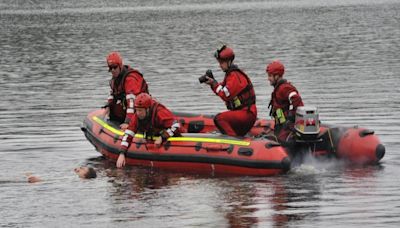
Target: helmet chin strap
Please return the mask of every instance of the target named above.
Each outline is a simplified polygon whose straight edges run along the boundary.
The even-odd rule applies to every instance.
[[[222,70],[225,72],[227,72],[229,70],[232,65],[232,62],[234,61],[230,60],[225,62],[227,63],[227,69]]]
[[[278,76],[277,78],[277,75],[275,75],[273,76],[274,82],[271,84],[275,87],[277,85],[277,81],[278,82],[280,77]]]
[[[150,108],[147,108],[146,111],[146,115],[144,119],[149,119],[150,117]]]
[[[143,119],[141,119],[139,118],[140,121],[146,121],[150,116],[149,112],[149,108],[146,109],[146,114]]]

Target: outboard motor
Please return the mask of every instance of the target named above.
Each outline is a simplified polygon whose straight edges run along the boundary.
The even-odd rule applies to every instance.
[[[297,107],[295,119],[295,129],[298,143],[299,142],[309,142],[318,141],[318,136],[320,132],[320,127],[319,116],[318,111],[316,107],[312,107],[300,106],[302,107]]]

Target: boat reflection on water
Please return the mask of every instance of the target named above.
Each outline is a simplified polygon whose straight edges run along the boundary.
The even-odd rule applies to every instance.
[[[344,175],[361,174],[362,170],[345,174],[342,168],[334,168],[329,180],[320,179],[319,170],[311,167],[311,172],[306,169],[296,171],[288,174],[271,177],[257,177],[239,176],[241,177],[203,175],[179,173],[160,169],[144,167],[127,167],[123,169],[115,169],[115,163],[104,159],[98,159],[95,165],[99,173],[108,179],[107,191],[110,205],[115,212],[124,216],[137,223],[156,224],[175,218],[193,216],[195,223],[201,225],[212,224],[220,226],[240,227],[263,226],[274,226],[278,227],[302,223],[302,220],[308,220],[317,217],[320,212],[320,204],[322,193],[326,188],[334,190],[334,181]],[[370,170],[368,175],[374,175],[374,170]],[[177,226],[185,225],[177,221]]]

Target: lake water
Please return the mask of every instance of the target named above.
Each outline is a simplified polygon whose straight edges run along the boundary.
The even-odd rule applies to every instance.
[[[398,227],[400,223],[400,181],[399,177],[400,153],[400,2],[396,0],[330,0],[239,1],[213,0],[86,1],[68,0],[62,1],[0,0],[0,105],[0,203],[0,226],[5,227],[362,227]],[[285,77],[296,85],[307,105],[314,105],[319,108],[321,120],[325,123],[346,126],[363,126],[374,130],[386,147],[386,154],[379,165],[358,168],[346,167],[337,162],[320,163],[310,162],[287,174],[273,177],[218,177],[169,172],[135,167],[118,170],[113,163],[105,161],[84,136],[80,129],[80,124],[88,112],[102,106],[107,96],[109,75],[105,61],[106,54],[114,50],[119,50],[127,63],[143,72],[153,95],[172,110],[187,112],[214,114],[224,110],[224,104],[204,85],[199,85],[197,78],[210,68],[218,79],[222,81],[223,75],[212,55],[221,42],[230,44],[236,52],[235,62],[250,75],[256,90],[259,117],[267,119],[267,107],[272,87],[266,82],[265,63],[278,58],[286,65]],[[82,165],[94,166],[98,172],[98,179],[80,180],[72,169]],[[43,179],[41,183],[30,184],[26,182],[25,173],[32,173]]]

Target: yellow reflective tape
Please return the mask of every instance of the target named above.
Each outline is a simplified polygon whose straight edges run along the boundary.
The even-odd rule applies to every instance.
[[[167,139],[169,140],[167,141],[174,141],[179,142],[177,141],[186,142],[201,142],[216,143],[233,144],[231,145],[249,146],[250,142],[238,140],[226,139],[212,138],[182,137],[171,137]],[[96,116],[93,116],[93,120],[99,124],[106,129],[114,133],[115,134],[122,136],[124,135],[124,132],[114,128],[101,119]],[[135,134],[135,138],[144,138],[143,134]],[[155,139],[159,137],[154,137]]]
[[[124,132],[117,129],[116,129],[108,124],[104,121],[96,116],[93,116],[93,120],[99,124],[103,127],[112,132],[115,134],[122,136],[124,135]]]
[[[235,145],[246,146],[250,145],[250,142],[237,140],[224,139],[212,138],[205,138],[187,137],[171,137],[167,139],[169,140],[167,141],[184,141],[197,142],[201,142],[218,143],[231,144]]]
[[[93,116],[93,120],[95,121],[103,127],[115,134],[120,135],[118,136],[123,136],[125,134],[124,132],[117,129],[111,126],[100,118],[96,117],[98,116]],[[144,137],[143,134],[135,134],[135,137],[138,138],[142,138]]]

